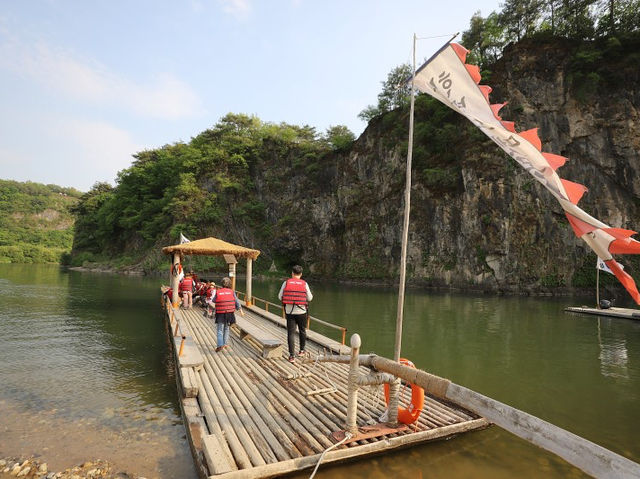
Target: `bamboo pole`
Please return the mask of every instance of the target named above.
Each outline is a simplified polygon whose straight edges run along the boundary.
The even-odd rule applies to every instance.
[[[420,443],[448,437],[468,431],[486,426],[487,422],[483,418],[474,421],[441,428],[393,438],[359,446],[333,450],[324,455],[322,464],[327,464],[361,456],[384,452]],[[315,455],[243,471],[232,472],[225,475],[225,479],[257,479],[278,476],[308,468],[314,467],[320,458],[321,454]]]
[[[259,368],[252,368],[253,372],[257,374],[262,380],[262,385],[267,386],[269,391],[280,400],[273,404],[277,409],[281,409],[281,413],[296,429],[304,440],[316,451],[322,451],[323,449],[332,445],[331,441],[326,437],[332,430],[323,424],[313,412],[317,407],[311,402],[306,400],[306,404],[302,404],[305,398],[299,397],[295,392],[290,390],[284,391],[281,385]],[[240,358],[248,367],[253,366],[245,359]]]
[[[352,350],[349,369],[348,388],[348,399],[346,429],[349,433],[355,436],[358,432],[356,421],[358,390],[357,380],[359,371],[358,370],[358,355],[361,344],[361,340],[359,334],[353,334],[350,341]]]
[[[225,391],[226,397],[232,405],[237,415],[238,421],[246,431],[252,446],[243,441],[243,446],[251,452],[255,449],[259,452],[264,463],[278,462],[279,458],[278,459],[272,450],[268,439],[263,437],[262,432],[269,430],[262,420],[258,421],[253,417],[235,394],[234,387],[230,384],[228,376],[223,374],[215,361],[209,361],[204,364],[204,368],[206,372],[211,378],[216,377],[222,382],[222,375],[231,389]]]
[[[280,403],[284,401],[272,388],[265,385],[263,378],[260,378],[260,382],[252,387],[257,387],[258,391],[263,394],[266,404],[267,411],[270,407],[275,411],[269,412],[277,421],[282,430],[286,432],[293,444],[306,456],[315,452],[306,445],[300,442],[300,438],[305,434],[306,430],[293,416],[290,420],[286,411],[282,408]],[[257,369],[245,364],[257,376]],[[316,450],[321,449],[323,447],[316,443]],[[237,363],[242,364],[239,354]],[[240,346],[234,345],[234,350]],[[280,417],[285,421],[278,421]]]
[[[256,359],[252,360],[246,358],[238,358],[242,362],[262,379],[262,383],[273,387],[269,389],[282,399],[282,405],[300,415],[299,421],[308,420],[307,429],[316,428],[324,430],[319,435],[331,433],[331,428],[335,425],[333,421],[327,419],[326,413],[322,411],[312,402],[307,401],[302,395],[289,389],[284,389],[282,385],[273,377],[278,371],[282,371],[281,376],[286,377],[288,371],[281,368],[280,364],[291,366],[290,364],[283,361],[276,361],[259,357],[258,358],[256,353]]]
[[[202,412],[205,416],[210,434],[215,436],[222,451],[226,461],[232,469],[237,469],[237,465],[233,454],[217,419],[212,404],[204,390],[204,386],[200,376],[199,372],[196,372],[196,380],[199,392],[198,399]],[[248,457],[246,459],[246,463],[250,463]],[[211,471],[209,472],[216,473],[216,471]]]
[[[218,434],[218,428],[212,429],[212,424],[219,424],[219,433],[225,440],[232,455],[235,464],[240,468],[246,468],[251,467],[251,461],[242,445],[240,440],[236,434],[234,429],[224,412],[224,408],[220,402],[212,387],[206,374],[201,370],[197,375],[199,390],[198,400],[200,404],[204,406],[203,411],[207,420],[211,432]]]
[[[244,375],[238,374],[233,374],[229,371],[234,371],[234,365],[227,359],[227,355],[220,355],[220,360],[225,363],[225,367],[221,367],[213,359],[211,354],[205,354],[205,368],[208,374],[214,374],[224,376],[233,389],[234,393],[240,399],[245,409],[255,408],[259,415],[254,418],[256,425],[278,460],[288,459],[296,455],[286,451],[282,445],[289,443],[293,448],[293,445],[282,432],[262,403],[262,398],[257,396],[251,386],[244,381]],[[208,341],[211,346],[210,339],[206,338],[204,333],[199,326],[194,324],[194,329],[199,340],[206,344]],[[275,458],[269,462],[275,462]]]
[[[247,430],[233,407],[225,389],[218,378],[215,375],[207,374],[202,375],[205,388],[210,396],[215,393],[222,407],[222,411],[216,414],[222,422],[221,414],[225,417],[240,441],[241,445],[251,461],[252,466],[262,465],[267,464],[251,439],[250,431]]]
[[[409,133],[406,172],[404,200],[404,213],[402,237],[399,290],[398,298],[395,341],[394,352],[394,360],[399,362],[401,351],[401,347],[403,320],[404,299],[406,276],[406,264],[410,210],[411,182],[411,176],[413,145],[414,115],[415,95],[414,82],[416,66],[415,56],[416,44],[416,36],[414,32],[413,39],[413,73],[411,82],[410,103]],[[397,411],[395,417],[397,421]]]
[[[262,320],[263,330],[275,335],[284,340],[284,330],[280,327],[270,322],[266,323]],[[346,376],[341,375],[335,378],[334,382],[330,382],[320,374],[313,378],[318,382],[328,387],[334,386],[336,382],[340,384],[346,384]],[[341,412],[336,409],[333,404],[328,403],[324,406],[339,416],[343,416],[347,409],[343,407]],[[283,376],[286,377],[292,374],[287,370],[276,365],[280,363],[275,363],[274,367],[281,371]],[[366,420],[369,418],[364,413],[359,412],[359,415],[362,420]],[[322,411],[321,415],[316,415],[322,420],[324,420],[327,411]],[[346,405],[346,387],[340,396],[344,398]],[[342,420],[337,420],[333,421],[337,424],[341,424]],[[289,364],[283,363],[288,368],[292,367]],[[248,317],[252,321],[256,319],[251,316]],[[264,327],[265,323],[269,326]],[[347,372],[343,370],[340,373]]]

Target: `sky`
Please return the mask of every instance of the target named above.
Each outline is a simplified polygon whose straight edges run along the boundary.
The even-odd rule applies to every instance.
[[[420,0],[105,0],[0,0],[0,178],[59,185],[87,191],[97,182],[116,184],[118,172],[130,166],[136,152],[186,141],[214,125],[228,112],[254,115],[265,122],[313,126],[319,134],[336,125],[345,125],[358,136],[367,126],[357,115],[369,105],[376,105],[382,83],[393,68],[412,59],[413,34],[418,36],[416,55],[418,66],[454,34],[468,29],[472,15],[479,11],[483,17],[500,9],[498,0],[460,0],[455,3]]]

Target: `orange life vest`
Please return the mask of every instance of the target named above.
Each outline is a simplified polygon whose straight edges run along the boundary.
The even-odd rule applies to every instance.
[[[236,307],[236,302],[234,293],[231,289],[227,288],[222,288],[217,290],[215,300],[215,309],[216,313],[231,313],[235,311]]]
[[[185,291],[192,291],[193,285],[193,279],[190,277],[186,277],[181,281],[179,290],[182,292]]]
[[[296,278],[289,278],[286,282],[282,297],[282,304],[292,304],[302,306],[306,306],[308,305],[306,289],[306,283],[304,280]]]

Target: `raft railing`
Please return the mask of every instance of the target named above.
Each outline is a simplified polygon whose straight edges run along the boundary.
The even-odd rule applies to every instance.
[[[313,321],[324,326],[341,331],[341,344],[345,346],[347,329],[346,327],[327,322],[318,318],[308,315],[307,325],[307,329],[311,329],[310,327],[311,321]],[[255,296],[252,296],[250,304],[255,306],[257,301],[263,304],[265,312],[269,312],[269,306],[280,310],[280,314],[283,319],[285,318],[285,314],[283,306]],[[240,291],[236,291],[237,296],[246,303],[246,293]]]

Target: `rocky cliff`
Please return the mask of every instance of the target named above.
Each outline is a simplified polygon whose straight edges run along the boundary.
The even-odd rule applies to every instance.
[[[572,231],[557,201],[519,166],[463,118],[423,96],[416,104],[416,131],[408,256],[408,282],[418,284],[504,291],[555,292],[561,287],[582,287],[593,283],[595,255]],[[503,119],[514,120],[518,131],[538,127],[544,150],[570,158],[558,175],[590,188],[579,204],[585,211],[612,226],[632,229],[640,227],[640,75],[637,65],[637,48],[613,42],[597,45],[531,41],[510,46],[482,82],[493,86],[492,102],[510,102],[501,112]],[[275,161],[256,177],[257,192],[266,206],[266,219],[276,226],[274,240],[266,249],[267,256],[303,262],[315,276],[397,280],[400,254],[408,119],[408,111],[394,111],[371,122],[348,155],[330,157],[315,171],[292,167],[288,158]],[[286,189],[269,188],[269,175],[276,175],[286,170]],[[620,259],[632,275],[640,272],[631,257]],[[287,168],[279,168],[277,161],[287,162]]]

